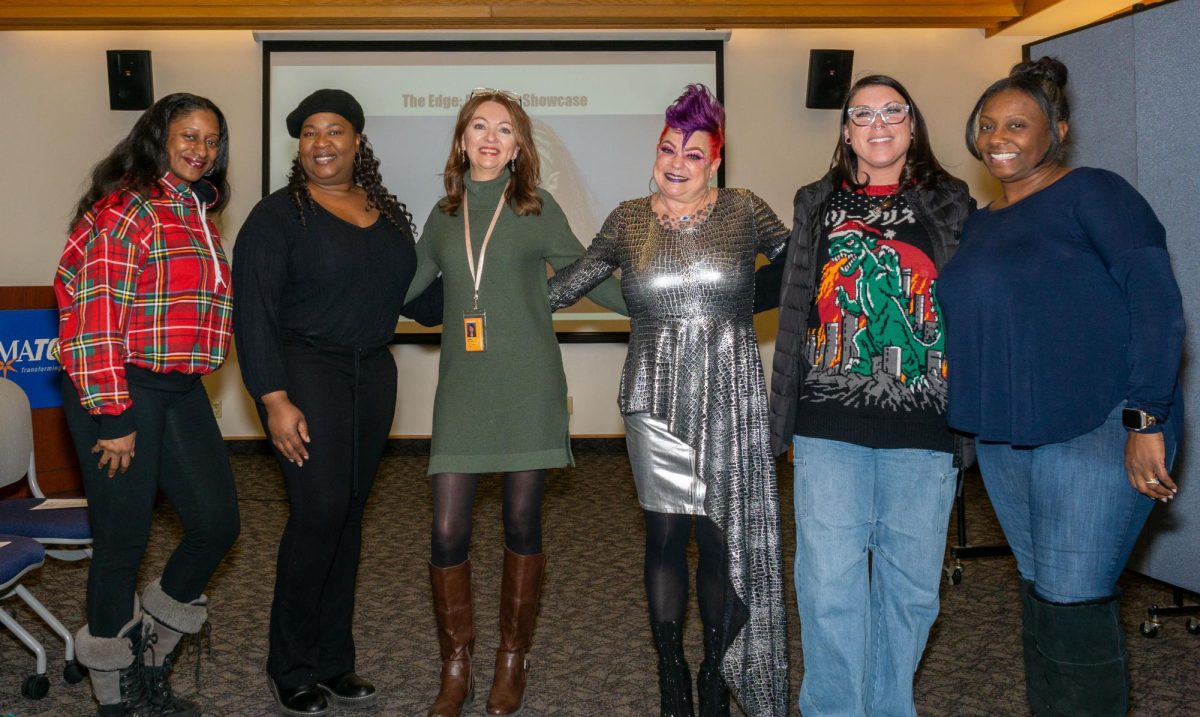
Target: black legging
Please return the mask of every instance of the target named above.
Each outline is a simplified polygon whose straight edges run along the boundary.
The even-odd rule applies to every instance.
[[[131,620],[139,568],[148,543],[156,496],[160,488],[177,513],[185,535],[168,560],[161,576],[161,587],[168,596],[185,604],[198,598],[221,561],[238,536],[240,528],[236,489],[222,438],[206,392],[198,376],[186,376],[177,373],[162,375],[127,365],[128,387],[136,430],[136,450],[128,471],[110,478],[106,469],[97,469],[97,455],[91,452],[99,434],[99,423],[81,407],[77,390],[69,377],[64,376],[62,390],[64,410],[79,461],[87,499],[94,551],[88,571],[87,602],[88,631],[94,637],[114,637]]]
[[[275,451],[285,481],[290,511],[280,542],[271,617],[267,672],[281,688],[292,689],[354,670],[356,656],[352,628],[356,580],[359,563],[363,512],[388,438],[395,407],[397,372],[395,362],[386,348],[358,354],[358,360],[348,351],[289,345],[285,347],[289,399],[304,413],[311,440],[303,467],[292,464]],[[267,427],[265,408],[259,405],[260,418]],[[353,437],[356,425],[358,433],[357,448]]]
[[[688,570],[687,549],[691,531],[693,515],[661,513],[646,510],[644,514],[646,530],[644,576],[651,621],[656,622],[682,621],[686,613],[688,596]],[[701,618],[706,626],[717,627],[722,624],[724,610],[725,574],[725,546],[723,534],[713,521],[705,516],[695,516],[696,533],[699,556],[696,579],[698,600]]]
[[[449,567],[461,564],[467,559],[472,529],[472,510],[479,474],[439,473],[432,476],[433,514],[431,534],[431,563],[438,567]],[[503,485],[503,518],[506,547],[519,555],[533,555],[542,553],[541,510],[545,476],[544,469],[505,473]]]

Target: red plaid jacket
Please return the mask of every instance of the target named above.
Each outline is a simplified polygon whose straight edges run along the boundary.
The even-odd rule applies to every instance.
[[[186,183],[168,172],[150,197],[125,189],[99,200],[71,231],[57,271],[54,286],[60,313],[58,356],[78,389],[83,407],[94,415],[120,416],[131,404],[124,369],[126,362],[160,373],[208,374],[216,370],[225,358],[230,342],[232,309],[229,266],[215,228],[205,215],[206,207]]]

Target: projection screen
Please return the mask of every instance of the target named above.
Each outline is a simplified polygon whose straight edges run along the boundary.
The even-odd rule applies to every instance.
[[[367,116],[365,132],[379,157],[386,185],[410,210],[419,231],[442,192],[441,173],[447,160],[455,116],[474,87],[498,88],[518,93],[534,123],[535,139],[542,162],[542,184],[562,206],[578,239],[586,246],[609,212],[623,200],[648,194],[654,147],[662,128],[664,108],[691,82],[705,83],[722,98],[722,41],[595,42],[268,42],[264,44],[263,195],[284,185],[296,151],[296,141],[285,132],[285,116],[304,97],[318,88],[343,88],[359,99]],[[628,331],[628,321],[587,301],[555,315],[556,328],[565,340],[621,340]],[[398,326],[397,340],[426,331],[403,319]]]

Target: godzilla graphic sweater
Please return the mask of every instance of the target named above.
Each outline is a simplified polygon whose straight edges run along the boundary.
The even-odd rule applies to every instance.
[[[877,448],[920,448],[951,452],[954,440],[946,425],[946,366],[941,312],[936,302],[936,274],[930,237],[896,186],[877,186],[858,191],[835,190],[824,208],[822,237],[817,257],[817,284],[802,353],[810,368],[800,388],[795,434]]]

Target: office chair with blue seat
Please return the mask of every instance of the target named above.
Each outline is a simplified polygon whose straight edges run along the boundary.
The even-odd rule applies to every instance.
[[[86,508],[52,508],[36,483],[36,472],[33,454],[33,432],[29,401],[22,389],[7,378],[0,378],[0,488],[17,483],[24,477],[28,477],[31,492],[38,497],[0,501],[0,534],[13,545],[24,546],[27,540],[33,540],[45,554],[61,559],[76,560],[90,556],[91,532]],[[86,672],[75,658],[74,634],[69,631],[23,587],[17,585],[12,591],[23,599],[53,631],[63,639],[65,650],[64,679],[70,683],[78,683]],[[6,619],[4,623],[38,656],[40,676],[45,674],[45,652],[26,632],[14,629]]]
[[[0,600],[13,596],[19,597],[42,618],[53,618],[43,605],[20,583],[21,578],[31,571],[39,568],[44,564],[45,548],[34,539],[0,533]],[[46,676],[47,666],[46,651],[38,641],[18,623],[14,615],[10,615],[7,610],[0,609],[0,624],[14,634],[36,657],[36,672],[25,679],[21,688],[22,695],[31,699],[42,699],[49,691],[49,681]]]

